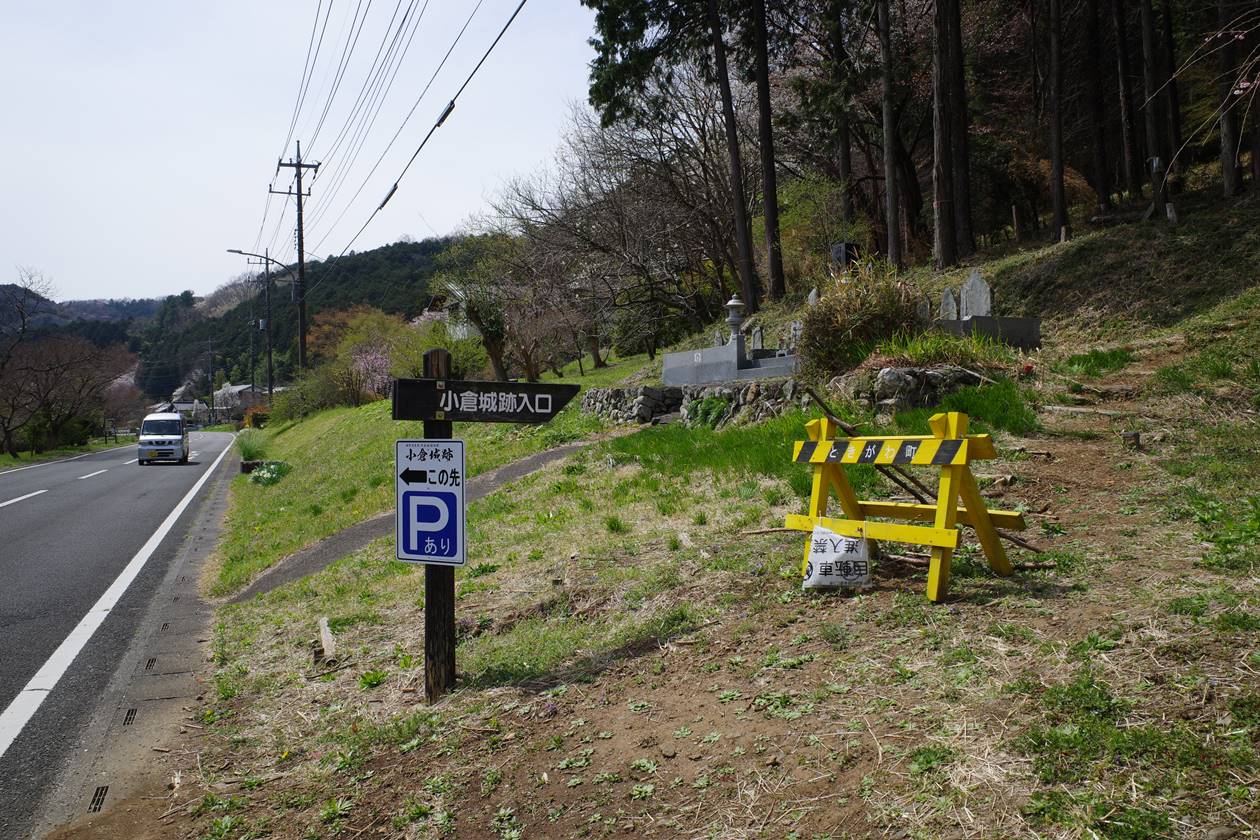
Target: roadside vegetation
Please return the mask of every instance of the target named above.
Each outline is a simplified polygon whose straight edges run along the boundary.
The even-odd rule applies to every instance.
[[[7,453],[0,451],[0,470],[69,457],[79,454],[99,451],[135,443],[137,439],[135,435],[119,434],[116,438],[112,435],[102,438],[94,438],[82,445],[61,447],[37,453],[21,453],[18,458],[14,458]]]
[[[213,686],[195,720],[209,735],[185,818],[204,834],[232,820],[222,836],[338,837],[383,824],[405,836],[610,836],[627,833],[838,838],[896,831],[923,839],[962,829],[984,836],[1182,837],[1243,824],[1260,804],[1260,695],[1249,676],[1259,668],[1260,435],[1253,414],[1260,385],[1251,371],[1260,298],[1253,289],[1171,326],[1071,332],[1031,359],[977,340],[894,333],[870,342],[871,364],[962,364],[995,380],[949,394],[939,406],[878,418],[855,405],[835,406],[868,434],[922,434],[933,410],[962,410],[997,439],[999,459],[974,468],[992,506],[1023,511],[1041,555],[1010,547],[1017,575],[996,578],[970,538],[956,556],[949,604],[924,603],[924,553],[887,545],[872,590],[852,595],[802,593],[799,582],[802,535],[775,533],[786,513],[803,511],[811,475],[789,457],[812,412],[794,411],[764,423],[718,429],[671,424],[601,440],[470,505],[469,565],[457,572],[459,690],[438,707],[423,706],[423,572],[393,560],[392,540],[379,540],[310,577],[219,612],[213,643]],[[378,402],[273,425],[242,444],[294,468],[270,488],[237,480],[217,592],[230,592],[296,546],[389,506],[390,441],[420,431],[388,420],[388,404]],[[598,437],[604,426],[568,409],[546,428],[469,427],[470,467],[482,470],[562,440]],[[345,658],[335,669],[312,666],[308,647],[325,615]],[[847,471],[860,496],[897,498],[900,491],[862,465]],[[577,380],[615,385],[652,363],[641,360]],[[1120,432],[1139,432],[1140,449],[1125,448]]]

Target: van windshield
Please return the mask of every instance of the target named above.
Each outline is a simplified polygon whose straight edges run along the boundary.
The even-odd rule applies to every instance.
[[[180,420],[171,419],[156,419],[154,420],[145,420],[142,425],[141,434],[148,435],[178,436],[182,433]]]

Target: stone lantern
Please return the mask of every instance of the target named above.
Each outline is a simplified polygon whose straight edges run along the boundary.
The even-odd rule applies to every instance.
[[[743,321],[743,312],[745,308],[745,304],[740,300],[736,293],[725,305],[728,311],[728,315],[726,322],[731,328],[733,341],[735,335],[738,335]]]

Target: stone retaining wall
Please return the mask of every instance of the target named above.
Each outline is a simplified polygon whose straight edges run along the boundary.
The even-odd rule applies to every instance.
[[[890,414],[915,408],[937,405],[945,395],[962,387],[982,384],[982,379],[977,373],[956,366],[942,365],[928,368],[906,367],[894,367],[853,372],[833,379],[828,386],[828,391],[850,401],[864,405],[880,414]]]
[[[584,392],[581,405],[583,411],[618,422],[649,423],[662,416],[677,413],[684,422],[688,422],[691,404],[696,401],[715,398],[728,402],[730,406],[718,416],[716,425],[725,425],[732,422],[754,422],[779,415],[794,407],[805,405],[808,399],[793,379],[663,387],[613,388],[593,388]]]

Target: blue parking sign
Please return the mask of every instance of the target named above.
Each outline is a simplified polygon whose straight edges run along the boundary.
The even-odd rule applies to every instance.
[[[463,441],[455,440],[396,441],[396,557],[409,562],[462,566],[465,562],[465,523],[464,500],[465,469]]]

